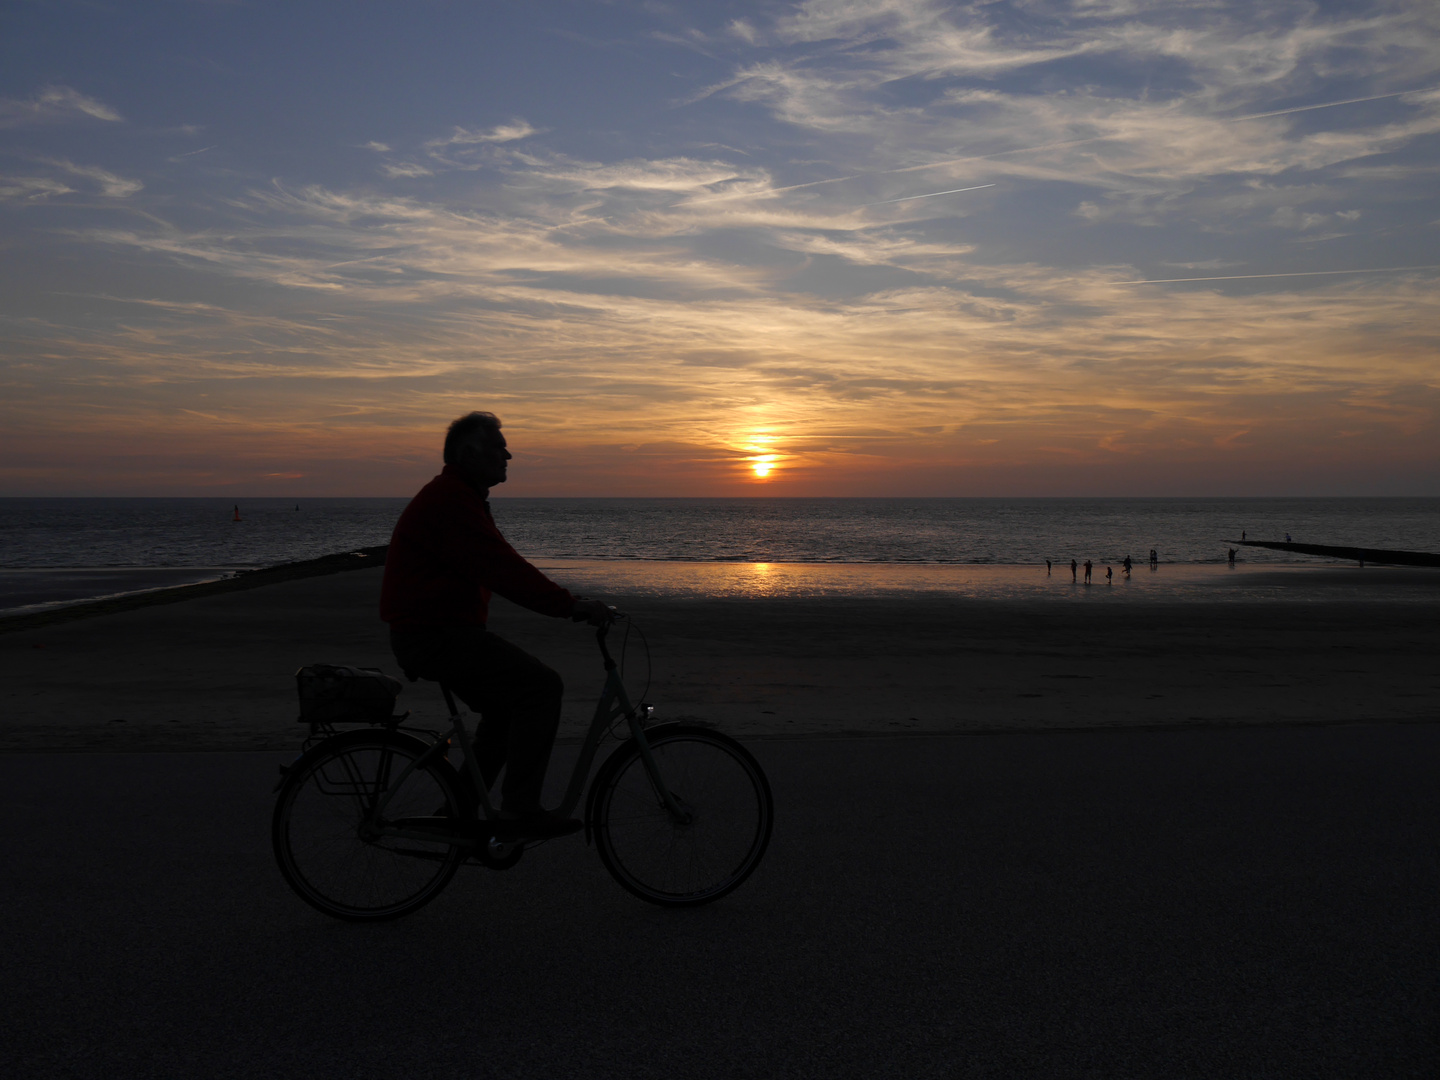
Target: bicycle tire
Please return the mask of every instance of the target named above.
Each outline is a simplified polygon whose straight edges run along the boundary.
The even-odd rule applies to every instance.
[[[377,794],[429,748],[422,740],[396,732],[356,731],[334,736],[308,751],[289,771],[279,793],[272,820],[272,842],[279,869],[290,887],[310,905],[335,918],[351,921],[381,921],[409,914],[430,901],[444,889],[466,857],[466,849],[455,844],[394,838],[365,839],[361,832]],[[446,760],[435,758],[413,771],[386,808],[386,818],[449,816],[462,817],[464,807],[458,777]]]
[[[639,898],[663,906],[694,906],[714,901],[732,892],[749,877],[764,856],[773,828],[774,806],[767,777],[752,755],[733,739],[709,728],[672,723],[647,730],[646,738],[666,787],[691,815],[689,822],[676,821],[655,789],[635,739],[626,740],[607,760],[592,785],[588,816],[602,863],[620,885]]]

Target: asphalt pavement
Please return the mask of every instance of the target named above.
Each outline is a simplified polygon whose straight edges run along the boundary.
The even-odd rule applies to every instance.
[[[504,873],[468,866],[432,905],[394,924],[349,926],[314,912],[286,889],[269,852],[270,790],[283,755],[270,752],[0,755],[3,927],[0,931],[0,1076],[23,1078],[211,1077],[402,1078],[451,1077],[1427,1077],[1440,1076],[1440,723],[752,741],[778,800],[773,846],[753,879],[731,896],[700,910],[659,910],[624,893],[578,836],[547,844]]]

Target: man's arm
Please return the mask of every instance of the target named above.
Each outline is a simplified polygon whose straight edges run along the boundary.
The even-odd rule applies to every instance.
[[[598,627],[607,624],[614,616],[613,609],[602,601],[593,599],[582,598],[577,598],[570,617],[577,622],[584,621],[590,625]]]
[[[496,527],[485,503],[471,504],[464,530],[453,535],[451,557],[457,565],[464,566],[476,584],[532,611],[554,617],[568,617],[576,611],[577,597],[549,578],[514,549]]]

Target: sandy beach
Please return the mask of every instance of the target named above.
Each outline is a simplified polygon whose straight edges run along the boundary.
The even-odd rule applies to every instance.
[[[662,718],[711,720],[740,737],[1406,721],[1434,721],[1440,713],[1440,626],[1433,603],[1390,602],[1380,588],[1372,599],[1309,602],[1089,604],[916,596],[704,600],[612,594],[649,638],[654,680],[647,694]],[[229,589],[198,588],[189,599],[64,620],[12,623],[0,636],[0,679],[5,705],[0,750],[284,750],[299,744],[292,673],[304,663],[335,662],[377,666],[398,674],[376,612],[381,569],[371,568]],[[593,637],[584,627],[533,615],[497,598],[491,626],[557,667],[568,686],[562,740],[581,736],[602,677]],[[400,701],[417,722],[437,722],[443,713],[433,685],[408,686]],[[645,661],[638,639],[631,635],[627,665],[636,694],[642,689]]]

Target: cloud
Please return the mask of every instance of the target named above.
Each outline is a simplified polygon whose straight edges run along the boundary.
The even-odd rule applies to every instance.
[[[62,159],[42,159],[44,162],[75,176],[83,177],[93,181],[98,185],[100,194],[113,198],[127,198],[141,191],[144,186],[142,182],[122,177],[105,169],[95,166],[84,166]]]
[[[84,117],[110,122],[123,122],[123,117],[111,107],[70,87],[62,85],[48,85],[26,99],[0,98],[0,128],[53,123]]]
[[[43,177],[22,177],[0,176],[0,200],[19,201],[41,201],[50,197],[71,193],[74,189],[57,180]]]
[[[488,130],[470,130],[457,125],[449,136],[429,140],[424,145],[426,149],[434,151],[446,148],[505,143],[521,140],[538,133],[537,129],[523,119],[514,119],[510,123],[498,125]]]
[[[528,159],[526,172],[531,178],[556,181],[587,191],[622,189],[642,191],[702,194],[737,184],[762,185],[766,182],[763,170],[753,168],[738,168],[726,162],[679,157],[658,159],[634,159],[612,163],[586,162],[559,156]]]
[[[1159,3],[1028,4],[1024,21],[1010,18],[1004,5],[956,5],[925,0],[809,0],[755,29],[757,38],[782,54],[743,65],[694,100],[716,95],[766,109],[776,120],[826,140],[845,156],[834,161],[838,170],[874,177],[892,170],[925,168],[962,183],[1004,176],[1083,185],[1102,190],[1130,189],[1138,179],[1172,185],[1227,175],[1277,175],[1293,169],[1316,170],[1413,147],[1440,129],[1440,105],[1432,88],[1440,73],[1440,8],[1403,4],[1348,7],[1324,16],[1299,0],[1264,7],[1220,2],[1187,12]],[[1322,96],[1325,78],[1372,88],[1372,93]],[[1135,72],[1149,67],[1158,73],[1137,84]],[[1388,110],[1386,123],[1374,124],[1374,109]]]
[[[41,158],[37,160],[39,164],[48,165],[73,177],[79,177],[92,182],[101,195],[111,198],[129,198],[143,189],[144,185],[139,181],[123,177],[99,167],[77,165],[69,160]],[[52,197],[76,193],[76,188],[58,178],[29,176],[24,177],[0,176],[0,200],[21,201],[42,201]]]
[[[1307,230],[1330,221],[1330,215],[1323,213],[1310,213],[1298,211],[1293,207],[1288,205],[1277,208],[1270,216],[1270,221],[1277,226],[1286,229]]]
[[[476,170],[516,152],[505,149],[511,144],[521,141],[541,132],[527,121],[517,118],[505,124],[482,130],[456,126],[449,135],[428,140],[422,144],[423,150],[435,161],[448,168],[462,170]]]
[[[433,170],[421,165],[413,163],[383,163],[380,170],[388,178],[415,178],[433,175]]]
[[[753,24],[746,19],[738,18],[730,22],[727,26],[727,32],[749,45],[756,45],[759,40],[759,35]]]
[[[311,188],[253,193],[243,210],[247,233],[228,221],[201,232],[98,232],[90,237],[239,279],[315,294],[338,320],[157,310],[162,327],[119,335],[112,347],[146,350],[150,367],[280,380],[312,377],[434,380],[434,388],[410,399],[415,409],[438,408],[447,387],[480,377],[542,418],[603,407],[633,426],[721,441],[737,417],[765,415],[792,437],[874,423],[883,404],[885,438],[925,425],[967,423],[1014,431],[1042,428],[1083,452],[1099,412],[1122,404],[1150,427],[1130,425],[1127,446],[1164,450],[1168,440],[1206,441],[1256,420],[1274,427],[1273,395],[1324,398],[1326,415],[1350,415],[1343,396],[1392,403],[1367,413],[1366,431],[1414,422],[1399,387],[1427,378],[1440,314],[1431,272],[1407,271],[1343,282],[1279,286],[1259,296],[1116,286],[1120,267],[1066,273],[1047,266],[986,264],[971,249],[850,218],[792,214],[784,227],[767,211],[676,201],[674,182],[630,187],[642,201],[570,231],[548,226],[562,206],[525,218],[459,212],[424,200]],[[906,271],[909,283],[825,297],[794,283],[795,271],[830,265]],[[744,229],[793,258],[768,265],[733,258],[706,239]],[[693,185],[711,174],[694,163],[669,162],[666,168],[605,174],[606,181],[685,175]],[[571,162],[567,178],[618,169]],[[1364,362],[1379,347],[1385,363]]]

